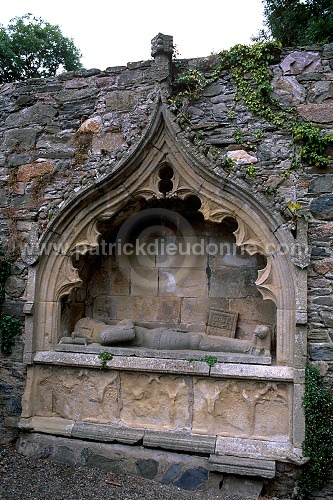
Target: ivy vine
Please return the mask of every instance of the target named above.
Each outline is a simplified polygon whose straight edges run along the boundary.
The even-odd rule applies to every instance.
[[[0,313],[0,347],[2,352],[8,355],[12,353],[13,346],[15,342],[15,339],[20,332],[21,328],[21,320],[12,316]],[[11,267],[15,259],[14,253],[7,253],[1,244],[0,247],[0,308],[5,300],[5,285],[6,279],[11,275]]]
[[[303,452],[305,456],[309,457],[309,461],[305,465],[298,484],[298,499],[306,498],[312,492],[316,490],[320,490],[331,475],[333,471],[333,392],[324,387],[324,378],[315,367],[310,365],[306,368],[305,387],[305,392],[303,400],[303,405],[305,413],[306,430],[305,439],[303,445]]]
[[[276,125],[283,125],[286,115],[282,110],[277,100],[272,97],[272,93],[270,65],[280,51],[281,45],[275,41],[263,43],[257,43],[250,46],[238,44],[233,47],[228,51],[222,51],[220,54],[220,61],[219,65],[213,74],[213,79],[216,81],[224,70],[229,70],[236,84],[235,103],[242,98],[248,108],[257,115],[266,119]],[[279,109],[279,113],[275,112]]]
[[[324,134],[319,127],[308,121],[300,120],[293,108],[283,108],[273,96],[273,89],[271,84],[272,74],[270,67],[281,51],[281,44],[276,41],[256,43],[252,45],[237,44],[229,50],[222,51],[219,55],[219,64],[210,77],[206,78],[202,72],[192,68],[177,78],[174,86],[175,96],[170,99],[170,103],[175,112],[180,115],[182,119],[180,125],[184,127],[186,123],[190,125],[190,116],[183,111],[184,97],[190,100],[199,98],[202,91],[206,86],[219,79],[224,71],[229,71],[234,79],[236,87],[234,105],[242,99],[249,110],[258,116],[290,132],[293,138],[293,143],[299,145],[299,159],[312,167],[324,168],[328,165],[330,158],[325,154],[327,147],[333,143],[333,137]],[[236,129],[235,136],[236,143],[242,143],[242,132]],[[300,163],[293,161],[290,171],[298,167]],[[234,117],[234,111],[230,109],[227,115],[230,119]],[[258,136],[258,140],[262,135],[259,131]]]

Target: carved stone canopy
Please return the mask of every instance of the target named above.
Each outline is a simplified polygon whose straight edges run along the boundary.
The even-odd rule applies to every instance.
[[[214,164],[195,150],[192,144],[183,138],[174,117],[163,103],[159,101],[153,118],[142,139],[132,152],[121,160],[116,171],[84,189],[70,202],[65,206],[46,231],[40,242],[40,258],[36,268],[36,282],[34,299],[34,329],[31,351],[52,349],[57,342],[59,333],[60,303],[62,298],[81,285],[82,281],[72,261],[73,255],[86,253],[99,245],[100,232],[98,226],[101,221],[109,219],[121,210],[131,198],[141,197],[148,201],[169,198],[187,199],[190,195],[197,197],[201,204],[200,210],[205,220],[219,223],[230,216],[237,221],[238,227],[234,233],[237,245],[244,248],[249,255],[260,253],[266,256],[267,266],[258,272],[256,284],[264,299],[271,299],[277,306],[277,364],[292,364],[295,326],[295,291],[296,277],[295,270],[287,251],[280,251],[292,246],[292,236],[283,229],[280,221],[276,221],[265,206],[263,200],[258,201],[249,191],[245,185],[236,184],[220,171],[216,173]],[[154,52],[162,50],[156,36]],[[173,41],[169,36],[169,50]]]

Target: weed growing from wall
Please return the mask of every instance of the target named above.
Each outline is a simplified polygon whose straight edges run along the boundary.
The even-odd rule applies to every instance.
[[[100,353],[99,354],[98,356],[101,361],[101,364],[100,369],[104,369],[103,370],[107,369],[107,362],[113,359],[113,357],[112,353],[105,351]]]

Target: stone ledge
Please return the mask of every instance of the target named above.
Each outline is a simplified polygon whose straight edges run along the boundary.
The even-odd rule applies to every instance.
[[[274,380],[293,381],[294,377],[294,368],[283,366],[273,366],[247,365],[239,365],[241,366],[233,365],[217,364],[211,368],[210,375],[212,377],[221,377],[244,378],[251,378],[251,380]]]
[[[230,456],[222,456],[212,455],[209,457],[208,470],[241,475],[256,476],[267,478],[274,478],[276,472],[275,461],[245,458]]]
[[[52,352],[66,352],[88,354],[98,354],[101,352],[109,352],[116,356],[143,358],[166,359],[182,360],[193,361],[193,360],[200,361],[206,356],[213,356],[217,358],[218,362],[239,364],[255,364],[270,365],[272,360],[270,355],[260,355],[237,353],[227,353],[203,351],[173,350],[162,350],[150,349],[142,347],[119,347],[115,346],[109,347],[94,343],[86,346],[75,344],[57,344]]]
[[[149,447],[159,447],[161,448],[195,452],[200,453],[214,453],[215,449],[216,440],[215,436],[188,434],[180,432],[159,432],[146,430],[144,436],[143,445]]]
[[[227,377],[257,380],[295,381],[295,376],[299,377],[299,371],[291,367],[281,366],[272,366],[247,364],[227,363],[219,362],[215,365],[211,367],[204,361],[194,361],[192,357],[187,360],[183,359],[176,359],[127,356],[114,355],[113,359],[107,363],[107,369],[118,370],[173,373],[182,374],[210,376],[216,378],[220,377],[229,378]],[[38,351],[34,357],[33,362],[39,364],[50,364],[58,366],[63,366],[101,368],[101,361],[97,354],[84,352]],[[191,356],[198,356],[199,351],[192,351]],[[105,352],[110,352],[114,353],[114,349]]]
[[[107,369],[118,370],[149,372],[158,372],[167,373],[188,374],[209,375],[209,366],[206,362],[198,361],[191,362],[184,360],[165,359],[128,357],[124,356],[114,356],[112,360],[107,363]],[[34,360],[35,363],[49,364],[61,366],[71,366],[88,367],[100,369],[101,365],[101,361],[97,354],[70,353],[66,352],[44,351],[36,353]]]

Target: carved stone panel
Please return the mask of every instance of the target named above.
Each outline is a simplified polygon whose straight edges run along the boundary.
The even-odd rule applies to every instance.
[[[227,436],[233,436],[262,439],[275,437],[287,439],[290,429],[291,407],[291,400],[290,389],[287,384],[279,384],[268,382],[249,382],[233,380],[217,381],[198,379],[194,385],[193,426],[193,432],[201,434],[217,434]]]
[[[188,428],[190,412],[189,409],[189,388],[187,382],[183,377],[159,375],[155,374],[139,374],[121,373],[121,402],[122,406],[120,414],[122,423],[129,427],[137,427],[160,430],[174,430],[180,428]]]
[[[74,368],[42,367],[38,367],[35,376],[34,407],[35,415],[42,416],[56,416],[73,420],[106,423],[116,423],[118,419],[117,386],[117,373],[107,374],[100,371]]]

